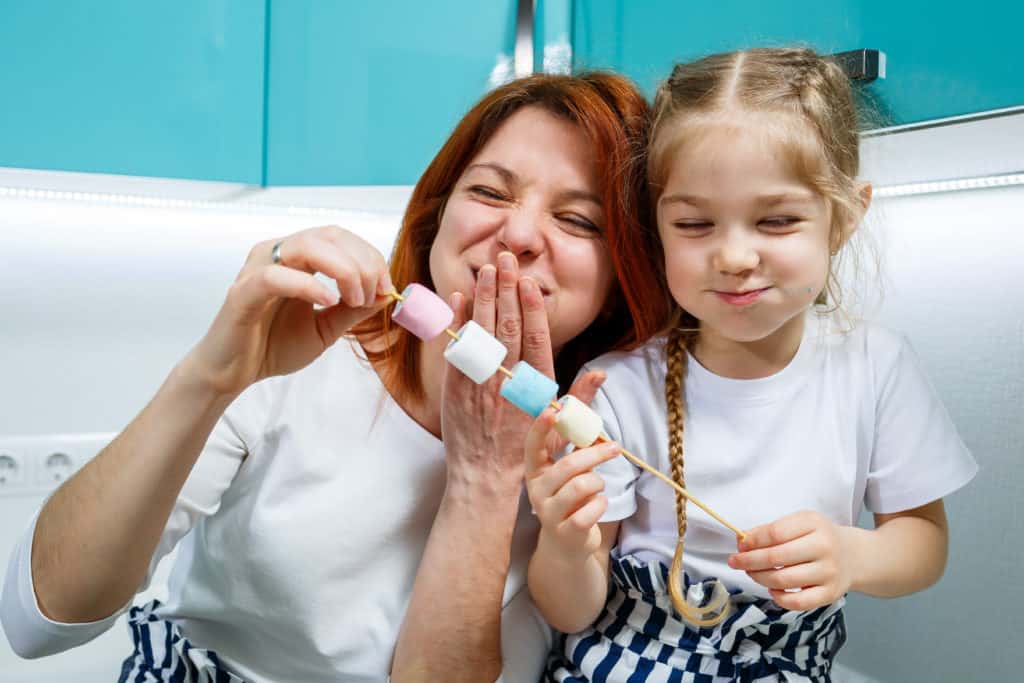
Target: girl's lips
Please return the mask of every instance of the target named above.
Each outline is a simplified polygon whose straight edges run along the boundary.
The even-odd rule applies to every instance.
[[[728,304],[740,306],[750,304],[758,300],[769,288],[765,287],[760,289],[750,290],[743,292],[730,292],[716,291],[714,292],[717,296]]]

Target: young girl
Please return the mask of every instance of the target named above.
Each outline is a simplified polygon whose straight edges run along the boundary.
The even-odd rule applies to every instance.
[[[619,456],[617,443],[594,444],[555,461],[554,410],[545,411],[534,425],[527,442],[527,491],[543,527],[529,569],[529,587],[542,614],[563,634],[549,662],[546,680],[567,681],[828,681],[833,658],[846,638],[841,607],[849,590],[890,598],[920,590],[939,580],[946,560],[947,532],[942,498],[969,482],[977,468],[904,339],[875,325],[842,325],[837,265],[870,201],[871,187],[858,181],[858,117],[848,81],[836,64],[805,49],[757,49],[708,57],[676,68],[656,96],[648,168],[658,231],[622,247],[618,264],[644,345],[606,355],[588,366],[608,375],[594,403],[609,437],[685,487],[745,532],[741,538],[652,476]],[[874,513],[874,530],[855,527],[863,505]],[[723,601],[710,590],[724,585],[730,595]]]

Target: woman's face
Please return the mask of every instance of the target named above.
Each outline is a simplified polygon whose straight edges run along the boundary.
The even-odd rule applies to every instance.
[[[603,238],[604,209],[598,190],[594,160],[586,136],[571,123],[535,106],[521,108],[504,122],[468,166],[450,193],[430,255],[430,270],[437,292],[446,299],[457,290],[471,299],[478,270],[485,264],[497,264],[497,255],[504,250],[516,255],[521,276],[530,276],[538,283],[545,299],[553,346],[556,351],[586,328],[597,317],[611,289],[614,276]]]

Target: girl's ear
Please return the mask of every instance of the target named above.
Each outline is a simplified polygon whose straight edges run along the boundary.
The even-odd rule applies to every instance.
[[[858,185],[856,192],[859,206],[857,211],[850,218],[849,222],[842,226],[840,230],[835,232],[830,247],[832,254],[835,255],[839,250],[857,230],[870,206],[873,195],[873,186],[869,183],[865,182]]]

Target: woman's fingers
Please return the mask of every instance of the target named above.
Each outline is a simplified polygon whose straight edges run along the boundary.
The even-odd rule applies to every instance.
[[[273,242],[279,257],[277,265],[308,273],[320,273],[336,282],[341,298],[347,306],[359,308],[374,305],[377,296],[391,290],[392,286],[384,257],[377,250],[360,238],[340,228],[330,226],[302,231]],[[269,254],[265,260],[250,258],[249,266],[268,267],[273,265]]]
[[[332,306],[338,303],[338,296],[331,288],[308,273],[279,265],[270,265],[261,269],[242,275],[232,287],[228,296],[234,298],[244,319],[263,313],[268,302],[276,298],[289,298],[300,299],[309,303]]]
[[[537,370],[550,377],[554,377],[554,367],[548,318],[543,295],[536,281],[527,276],[520,279],[518,288],[522,315],[522,338],[520,358]]]
[[[498,255],[495,337],[509,350],[505,361],[510,365],[519,360],[523,325],[518,292],[519,276],[518,264],[514,255],[509,252],[503,252]]]
[[[473,299],[473,310],[472,319],[486,331],[493,335],[495,331],[495,320],[497,289],[497,269],[492,264],[486,264],[479,269]]]

